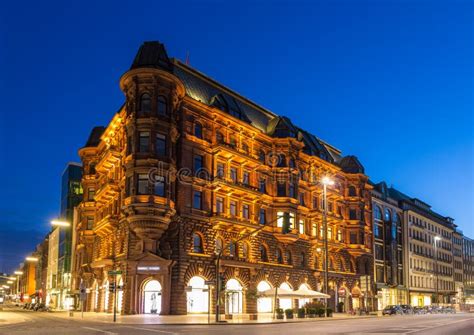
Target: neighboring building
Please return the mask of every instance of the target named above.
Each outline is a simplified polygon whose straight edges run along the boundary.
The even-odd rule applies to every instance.
[[[18,276],[18,285],[19,289],[20,301],[25,302],[33,302],[35,298],[36,286],[36,262],[26,261],[20,264],[20,270],[22,274]],[[35,253],[32,256],[38,257]]]
[[[322,191],[321,178],[329,175],[336,183],[328,189],[329,280],[330,306],[342,303],[344,309],[364,307],[363,290],[358,284],[360,275],[373,275],[371,189],[363,167],[355,156],[342,156],[340,151],[293,124],[288,118],[277,116],[177,60],[169,59],[163,45],[157,42],[148,42],[141,47],[130,70],[121,77],[120,86],[127,99],[107,127],[94,128],[85,146],[79,152],[84,168],[83,180],[84,198],[78,209],[76,252],[73,276],[76,290],[82,279],[88,289],[87,310],[111,311],[114,302],[108,288],[114,281],[122,287],[117,296],[118,309],[126,314],[145,313],[179,314],[208,312],[208,295],[206,281],[216,280],[215,252],[227,245],[219,270],[223,283],[221,311],[230,314],[271,312],[274,307],[270,298],[257,298],[251,293],[274,287],[323,289]],[[281,234],[282,219],[277,218],[287,212],[294,227],[290,234]],[[266,226],[257,234],[237,243],[238,238],[262,226]],[[289,308],[294,303],[288,299],[280,299],[279,306]],[[121,270],[121,275],[110,275],[110,270]],[[212,292],[211,307],[217,303]],[[307,300],[301,299],[294,304],[303,305]]]
[[[36,283],[36,296],[40,302],[46,302],[47,282],[47,277],[48,255],[49,248],[48,239],[47,235],[42,242],[36,246],[36,253],[38,256],[38,261],[36,265],[36,273],[35,277]]]
[[[49,277],[48,281],[51,292],[48,293],[51,298],[51,304],[54,308],[67,309],[73,305],[73,299],[74,295],[71,291],[71,262],[72,256],[71,252],[72,238],[72,228],[64,227],[54,227],[50,235],[49,244],[50,258],[47,263],[52,267],[48,269]],[[61,184],[61,193],[60,214],[59,218],[68,222],[72,225],[74,209],[82,200],[83,193],[81,184],[82,176],[82,167],[80,163],[69,162],[62,175]]]
[[[404,245],[403,234],[404,228],[403,211],[398,205],[398,201],[390,196],[391,187],[389,189],[384,181],[373,186],[372,195],[373,228],[374,244],[374,261],[375,265],[374,272],[378,304],[377,306],[379,311],[389,305],[406,304],[408,293],[404,275]]]
[[[405,246],[405,264],[406,282],[409,288],[409,302],[414,306],[424,306],[436,303],[443,304],[453,304],[456,293],[456,287],[454,279],[453,233],[456,227],[452,218],[445,217],[433,211],[429,205],[418,199],[410,197],[392,188],[392,197],[399,200],[399,206],[404,210],[405,234],[404,242]]]
[[[470,308],[474,307],[474,240],[465,236],[463,238],[463,275],[464,297],[464,303],[465,307]]]

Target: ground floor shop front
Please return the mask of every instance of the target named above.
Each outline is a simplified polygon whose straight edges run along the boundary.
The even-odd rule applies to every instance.
[[[383,285],[378,285],[377,290],[377,310],[382,310],[386,307],[391,305],[395,305],[408,304],[408,290],[403,287],[396,287],[394,288]]]
[[[201,314],[214,313],[216,308],[215,273],[215,266],[211,263],[194,262],[181,266],[171,261],[152,254],[148,254],[136,260],[113,264],[107,263],[95,264],[94,273],[89,275],[85,274],[82,279],[86,288],[85,311],[112,312],[115,306],[120,314],[155,314],[166,315]],[[324,291],[322,274],[311,271],[289,269],[280,267],[245,265],[235,266],[224,261],[220,275],[222,288],[219,297],[220,313],[228,315],[270,313],[276,308],[288,309],[302,307],[313,299],[294,299],[262,296],[261,292],[274,288],[281,288],[289,291],[304,290]],[[365,304],[370,304],[360,289],[357,275],[353,274],[329,273],[329,292],[328,306],[337,312],[347,312],[361,308],[365,308]]]

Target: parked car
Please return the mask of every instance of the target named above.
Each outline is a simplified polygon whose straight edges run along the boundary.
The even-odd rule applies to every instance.
[[[455,308],[454,308],[450,306],[446,306],[448,307],[443,307],[442,310],[443,313],[448,314],[455,314],[456,312]]]
[[[385,307],[382,312],[382,315],[402,315],[403,313],[403,311],[400,306],[396,305],[390,305],[386,307]]]
[[[400,305],[400,306],[402,310],[404,315],[405,314],[410,315],[414,313],[413,308],[411,305],[403,304],[404,305]]]

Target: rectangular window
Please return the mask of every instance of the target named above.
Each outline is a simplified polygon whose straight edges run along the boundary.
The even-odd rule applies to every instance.
[[[154,194],[161,197],[165,197],[165,177],[161,176],[155,176],[154,187]]]
[[[284,183],[277,182],[277,196],[280,197],[286,197],[286,184]]]
[[[94,219],[93,217],[87,217],[86,225],[88,230],[92,230],[93,229]]]
[[[357,220],[357,210],[355,209],[350,209],[349,212],[349,219],[352,220]]]
[[[202,209],[202,192],[200,191],[194,191],[193,196],[193,208],[198,209]]]
[[[155,147],[155,151],[157,155],[162,156],[166,156],[166,139],[165,135],[161,134],[157,134],[156,136]]]
[[[377,244],[375,246],[375,258],[378,260],[383,260],[383,247],[384,246]]]
[[[149,181],[148,174],[138,174],[137,179],[137,194],[141,195],[148,194],[149,194],[148,185],[149,187]]]
[[[266,223],[266,213],[265,209],[261,208],[259,214],[259,222],[260,224],[265,225]]]
[[[217,166],[217,177],[220,178],[224,178],[224,164],[222,163],[218,163]]]
[[[262,178],[261,180],[260,178],[259,185],[259,191],[262,193],[266,193],[266,180]]]
[[[198,173],[203,167],[203,156],[199,155],[194,155],[194,164],[193,162],[194,173]]]
[[[299,223],[299,234],[304,234],[305,232],[304,220],[301,220],[300,218]]]
[[[313,198],[313,203],[312,205],[313,209],[317,209],[318,207],[318,198],[319,197],[315,196]]]
[[[224,201],[222,197],[217,197],[216,200],[216,212],[219,214],[223,213],[224,209]]]
[[[231,201],[230,202],[230,215],[232,216],[236,216],[237,214],[237,202],[233,200]]]
[[[328,240],[332,240],[333,234],[332,234],[333,232],[332,227],[328,227]]]
[[[318,224],[314,223],[312,225],[312,236],[317,237],[317,225]]]
[[[337,233],[337,237],[338,241],[343,242],[343,236],[342,231],[340,228]]]
[[[296,198],[296,192],[295,185],[292,183],[290,183],[289,186],[289,197],[294,198]]]
[[[332,213],[333,211],[333,203],[332,202],[328,202],[328,211]]]
[[[277,227],[281,228],[282,226],[283,228],[283,223],[284,217],[283,219],[284,213],[285,212],[277,212]],[[295,215],[293,212],[289,212],[290,229],[294,229],[295,225]]]
[[[305,206],[305,196],[304,192],[300,192],[299,197],[299,201],[301,206]]]
[[[89,188],[88,187],[87,200],[90,201],[94,201],[95,193],[95,188],[91,188],[93,187]]]
[[[244,185],[249,185],[250,183],[250,176],[249,172],[245,171],[243,174],[243,179],[242,181]]]
[[[150,133],[148,132],[139,132],[139,152],[149,152]]]
[[[350,244],[357,244],[357,233],[355,232],[351,232],[350,235]]]
[[[248,204],[244,204],[242,208],[242,214],[243,218],[248,219],[249,219],[250,213],[249,209],[249,205]]]
[[[235,184],[237,181],[237,169],[235,168],[231,168],[230,171],[230,175],[231,179]]]

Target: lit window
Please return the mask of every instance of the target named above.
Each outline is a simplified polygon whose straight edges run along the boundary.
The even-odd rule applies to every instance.
[[[299,220],[299,234],[303,234],[305,233],[304,224],[304,220]]]
[[[229,245],[229,256],[233,257],[237,257],[238,255],[237,246],[235,242],[233,240]]]
[[[90,201],[94,201],[95,193],[95,188],[90,187],[89,189],[88,187],[87,200]]]
[[[283,219],[284,213],[285,212],[277,212],[277,227],[281,228],[283,227],[283,223],[284,217]],[[290,229],[294,229],[295,219],[295,214],[292,212],[289,213]]]
[[[242,248],[242,257],[245,259],[247,259],[249,254],[249,247],[247,243],[243,243]]]
[[[342,242],[343,240],[343,236],[342,231],[340,228],[338,231],[338,235],[337,237],[338,241]]]
[[[332,227],[328,227],[328,240],[331,240],[333,236],[332,234],[333,232]]]
[[[94,219],[93,217],[87,217],[86,221],[87,223],[87,228],[88,230],[92,230],[93,229]]]
[[[317,234],[317,225],[318,224],[314,223],[312,225],[312,236],[315,236],[316,238]]]

